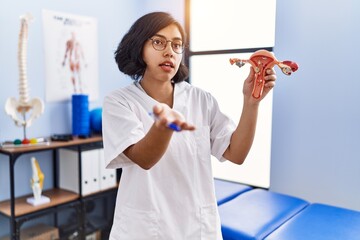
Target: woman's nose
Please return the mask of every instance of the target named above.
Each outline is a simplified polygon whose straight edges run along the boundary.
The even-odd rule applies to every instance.
[[[174,54],[174,50],[172,49],[171,42],[167,42],[166,45],[165,49],[164,50],[164,55],[168,56],[166,55],[168,55],[172,57]]]

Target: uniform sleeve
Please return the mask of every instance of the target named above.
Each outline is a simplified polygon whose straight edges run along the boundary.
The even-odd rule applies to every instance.
[[[126,100],[118,97],[111,96],[107,96],[104,101],[103,108],[102,125],[104,149],[105,163],[107,168],[120,168],[136,164],[123,154],[123,151],[128,147],[136,143],[144,137],[144,132],[143,125],[134,112],[132,112],[130,107]]]
[[[228,160],[223,157],[224,153],[228,147],[230,143],[231,137],[236,128],[236,125],[232,119],[231,119],[225,114],[221,111],[218,104],[216,99],[210,94],[209,98],[210,126],[211,150],[211,154],[217,158],[218,160],[223,161]]]

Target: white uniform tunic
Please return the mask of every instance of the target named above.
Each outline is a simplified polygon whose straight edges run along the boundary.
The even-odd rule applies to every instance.
[[[146,94],[137,82],[127,87],[114,91],[105,98],[103,109],[103,137],[106,163],[108,168],[122,168],[122,174],[117,196],[115,214],[110,239],[114,240],[125,239],[133,240],[138,239],[144,240],[161,239],[165,240],[176,239],[190,240],[194,239],[213,240],[222,239],[220,224],[214,191],[214,186],[211,165],[211,154],[221,161],[225,160],[222,156],[229,144],[232,133],[236,126],[229,118],[220,112],[217,102],[210,94],[185,82],[175,84],[173,109],[182,113],[187,121],[197,127],[195,131],[174,132],[166,152],[156,165],[149,170],[144,170],[134,163],[122,153],[126,148],[142,139],[155,121],[149,114],[158,102]]]

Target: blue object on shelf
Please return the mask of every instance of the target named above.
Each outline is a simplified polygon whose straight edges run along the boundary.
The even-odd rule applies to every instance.
[[[72,134],[78,136],[89,136],[90,134],[90,121],[89,104],[88,95],[82,94],[76,94],[72,95]]]
[[[96,133],[101,133],[102,131],[102,108],[97,108],[90,111],[90,126],[92,131]]]

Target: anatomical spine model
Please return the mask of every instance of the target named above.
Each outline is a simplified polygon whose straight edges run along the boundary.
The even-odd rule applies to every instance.
[[[244,59],[232,58],[230,59],[230,63],[236,65],[240,67],[244,66],[246,62],[247,63],[251,64],[254,69],[255,73],[255,78],[254,85],[252,93],[252,96],[257,99],[261,97],[262,95],[265,84],[265,73],[266,69],[274,67],[275,64],[280,68],[285,75],[291,75],[291,73],[298,70],[298,66],[295,62],[291,61],[278,61],[272,53],[266,50],[259,50],[251,55],[250,59],[242,60]]]
[[[33,18],[30,13],[24,15],[20,16],[21,25],[20,29],[18,47],[18,56],[19,78],[19,101],[14,97],[8,98],[5,104],[5,110],[7,114],[11,116],[17,126],[22,126],[24,130],[24,139],[26,139],[26,128],[32,125],[33,120],[38,117],[43,113],[44,109],[44,105],[43,101],[39,98],[29,99],[29,92],[27,80],[27,49],[28,27],[29,24]],[[26,114],[31,112],[30,117],[26,120]],[[20,113],[21,117],[18,117]]]

